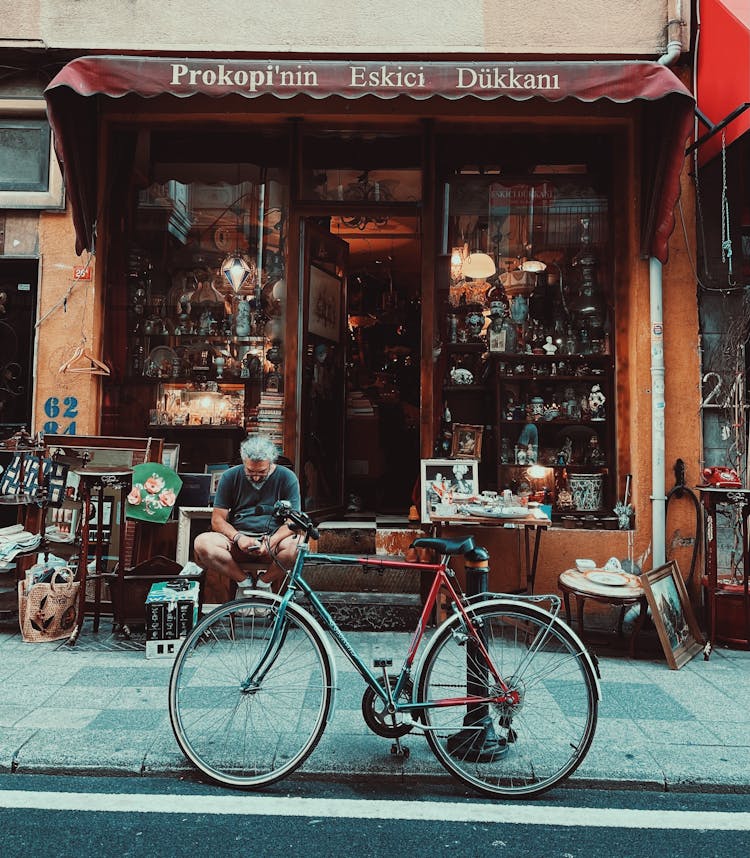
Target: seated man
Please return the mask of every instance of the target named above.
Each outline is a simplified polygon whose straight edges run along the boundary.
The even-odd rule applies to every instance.
[[[238,590],[253,586],[238,564],[242,562],[269,559],[269,565],[261,580],[269,584],[283,578],[286,569],[292,565],[299,536],[284,524],[273,529],[275,525],[269,512],[256,512],[256,507],[262,506],[270,510],[278,499],[290,502],[294,509],[300,510],[300,489],[296,475],[287,468],[276,464],[278,455],[275,445],[263,435],[250,435],[240,445],[241,464],[224,471],[217,488],[211,520],[211,531],[197,535],[194,544],[195,561],[206,570],[213,570],[239,584]]]

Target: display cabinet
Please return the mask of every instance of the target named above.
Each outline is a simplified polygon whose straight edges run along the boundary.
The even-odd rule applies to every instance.
[[[552,506],[556,513],[577,512],[591,513],[610,512],[613,505],[608,477],[615,457],[613,422],[607,411],[612,401],[612,358],[602,354],[529,355],[499,354],[493,356],[495,372],[497,433],[499,438],[498,487],[527,491]]]
[[[610,254],[608,193],[586,172],[508,179],[468,168],[445,185],[444,266],[439,275],[438,336],[440,346],[438,382],[442,398],[435,453],[478,458],[481,490],[506,490],[551,506],[555,520],[609,527],[616,498],[615,299]]]
[[[105,382],[103,426],[134,432],[149,431],[181,445],[181,453],[191,452],[181,464],[200,470],[228,451],[215,451],[206,433],[216,442],[221,430],[234,448],[234,435],[256,430],[267,434],[284,453],[284,417],[285,251],[283,233],[286,211],[287,184],[281,171],[246,165],[241,175],[208,179],[207,166],[197,162],[184,174],[191,181],[161,180],[140,191],[133,201],[133,243],[123,250],[124,300],[108,318],[112,342],[120,354],[122,370],[112,384]]]

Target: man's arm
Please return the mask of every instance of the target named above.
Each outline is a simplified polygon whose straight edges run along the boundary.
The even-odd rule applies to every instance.
[[[286,478],[282,488],[280,499],[288,501],[294,510],[301,511],[301,498],[299,482],[295,473],[290,469],[282,466]]]
[[[214,507],[211,516],[211,527],[214,532],[220,533],[225,536],[241,550],[245,552],[257,551],[261,546],[261,541],[255,538],[239,532],[228,520],[230,510],[227,509]]]

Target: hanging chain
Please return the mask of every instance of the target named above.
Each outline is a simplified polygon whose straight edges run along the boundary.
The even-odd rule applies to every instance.
[[[725,130],[722,130],[722,144],[721,148],[722,156],[722,182],[721,205],[721,255],[722,263],[726,263],[728,267],[728,271],[727,280],[730,286],[736,285],[733,276],[732,247],[730,224],[730,214],[727,187],[726,162],[726,139]]]

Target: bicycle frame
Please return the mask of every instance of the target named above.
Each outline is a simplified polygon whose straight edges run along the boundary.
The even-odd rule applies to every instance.
[[[287,606],[300,590],[309,600],[315,614],[366,683],[382,701],[402,713],[416,713],[425,709],[462,705],[473,706],[490,703],[518,703],[518,692],[511,691],[492,662],[480,632],[475,626],[461,597],[451,582],[455,576],[448,563],[448,555],[444,555],[438,563],[424,563],[395,558],[315,553],[314,557],[317,562],[333,565],[358,565],[365,569],[409,569],[420,572],[434,572],[434,578],[394,687],[387,682],[382,685],[350,643],[303,574],[305,562],[310,553],[306,542],[300,541],[295,561],[287,582],[287,588],[281,599],[270,640],[256,667],[242,686],[245,691],[250,692],[259,685],[283,643],[285,630],[284,618]],[[447,591],[453,607],[463,618],[467,641],[475,646],[500,693],[479,695],[471,694],[462,697],[413,702],[399,701],[399,697],[410,680],[414,661],[441,588]]]

